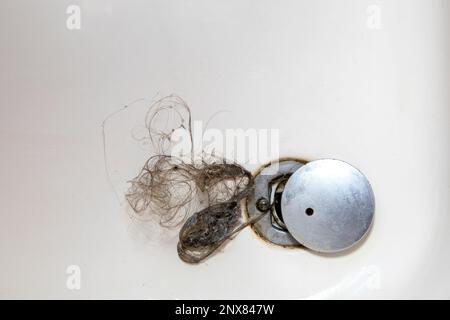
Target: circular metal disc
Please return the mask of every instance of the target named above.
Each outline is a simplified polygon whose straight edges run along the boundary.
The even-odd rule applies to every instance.
[[[282,197],[281,205],[283,218],[287,228],[291,234],[299,243],[315,251],[330,253],[345,250],[357,243],[366,234],[370,227],[373,219],[375,205],[373,191],[366,177],[357,169],[342,161],[330,159],[323,159],[310,162],[298,169],[287,181]]]

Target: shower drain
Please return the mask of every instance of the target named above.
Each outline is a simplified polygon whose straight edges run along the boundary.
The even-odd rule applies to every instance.
[[[314,251],[326,253],[332,253],[346,250],[360,241],[368,232],[372,224],[375,207],[373,191],[366,177],[357,169],[343,161],[331,159],[322,159],[309,162],[293,159],[282,159],[267,165],[255,175],[255,184],[254,193],[247,199],[247,211],[249,219],[254,218],[266,212],[268,213],[252,225],[253,230],[262,238],[272,243],[283,246],[297,247],[302,245]]]

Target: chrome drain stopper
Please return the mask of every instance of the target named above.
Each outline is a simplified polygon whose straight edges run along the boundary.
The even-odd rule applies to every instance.
[[[302,166],[290,176],[284,188],[281,201],[281,208],[285,225],[289,232],[299,243],[312,250],[327,253],[338,252],[350,248],[363,238],[370,228],[373,219],[375,206],[373,191],[366,177],[357,169],[345,162],[331,159],[323,159],[310,162]]]

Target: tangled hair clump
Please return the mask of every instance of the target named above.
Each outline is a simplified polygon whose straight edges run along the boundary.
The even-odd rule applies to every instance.
[[[153,146],[156,153],[148,159],[137,176],[130,181],[131,185],[126,195],[126,199],[137,216],[151,215],[156,216],[163,227],[176,227],[183,224],[179,233],[178,254],[183,261],[191,263],[198,263],[207,257],[240,230],[256,220],[241,222],[241,202],[251,191],[253,187],[253,175],[240,165],[217,156],[203,153],[197,158],[191,150],[187,156],[175,156],[170,154],[171,136],[176,129],[183,129],[188,132],[192,147],[191,116],[190,109],[182,99],[176,96],[169,96],[159,100],[150,107],[145,119],[145,124],[148,131],[148,138]],[[158,120],[163,113],[165,114],[163,124]]]

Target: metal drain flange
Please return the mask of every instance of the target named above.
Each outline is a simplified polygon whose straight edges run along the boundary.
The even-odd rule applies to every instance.
[[[277,207],[276,202],[281,200],[276,198],[277,188],[281,182],[283,185],[291,175],[307,162],[291,159],[287,159],[271,163],[258,172],[255,177],[255,187],[254,192],[247,200],[247,211],[249,218],[255,217],[266,211],[271,211],[252,225],[253,230],[262,238],[274,244],[285,246],[300,246],[297,240],[295,240],[284,225],[280,211],[276,211]]]

